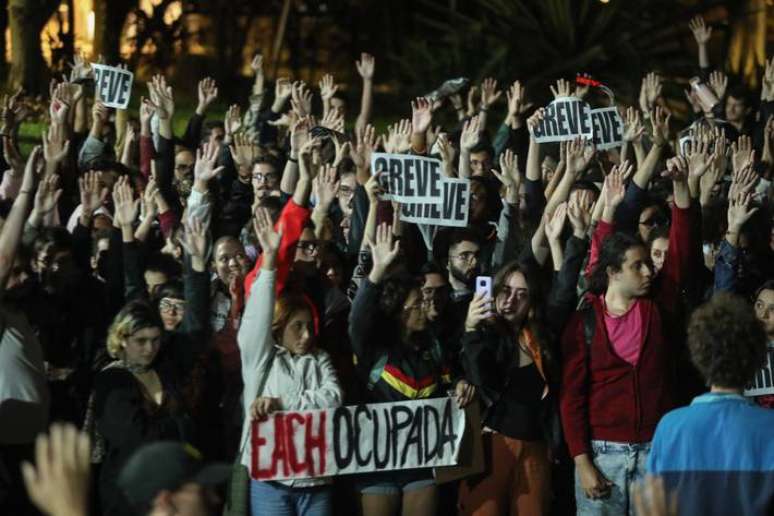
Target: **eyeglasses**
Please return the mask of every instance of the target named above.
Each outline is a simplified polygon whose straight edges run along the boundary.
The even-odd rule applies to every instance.
[[[258,172],[253,174],[252,177],[256,182],[265,182],[269,184],[276,182],[278,178],[277,173],[262,173]]]
[[[159,304],[160,310],[164,312],[170,313],[174,312],[179,313],[183,312],[185,305],[185,301],[173,301],[166,299],[162,299]]]
[[[302,251],[308,255],[312,255],[318,250],[319,246],[317,242],[309,241],[299,241],[296,248],[302,249]]]
[[[467,251],[454,255],[450,255],[451,258],[466,262],[470,262],[474,260],[478,259],[478,251]]]
[[[340,186],[338,192],[339,195],[344,197],[348,197],[354,195],[354,189],[351,188],[347,186]]]

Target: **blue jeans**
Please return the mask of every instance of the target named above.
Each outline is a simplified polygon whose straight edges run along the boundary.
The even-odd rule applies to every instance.
[[[258,481],[250,479],[250,503],[252,516],[332,516],[332,491],[329,485],[315,487],[299,488],[289,487],[279,483]]]
[[[651,447],[651,443],[622,443],[607,441],[595,441],[591,442],[593,453],[593,462],[602,475],[614,484],[611,488],[610,494],[607,498],[592,500],[587,497],[581,486],[577,468],[575,474],[575,494],[577,506],[577,515],[582,516],[613,516],[634,515],[634,509],[630,501],[630,492],[632,484],[643,479],[646,473],[647,458]]]

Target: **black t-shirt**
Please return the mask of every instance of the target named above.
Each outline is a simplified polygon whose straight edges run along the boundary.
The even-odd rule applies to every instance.
[[[506,388],[502,395],[492,408],[485,424],[494,430],[509,437],[526,441],[536,441],[544,439],[541,423],[541,406],[545,383],[534,362],[526,366],[511,369]]]

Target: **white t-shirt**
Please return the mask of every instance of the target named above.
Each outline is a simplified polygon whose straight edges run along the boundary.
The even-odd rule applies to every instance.
[[[0,444],[22,444],[32,442],[38,433],[45,431],[48,423],[50,396],[45,373],[42,348],[25,315],[0,305]]]

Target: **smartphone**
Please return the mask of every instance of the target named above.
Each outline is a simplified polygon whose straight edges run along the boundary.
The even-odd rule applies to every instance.
[[[718,104],[719,100],[713,91],[698,77],[693,77],[690,81],[691,88],[695,92],[702,109],[705,113],[709,112]]]
[[[492,299],[492,278],[488,276],[477,276],[475,282],[475,290],[476,294],[483,293],[485,298]],[[487,317],[492,315],[490,306],[490,309],[487,313]]]

